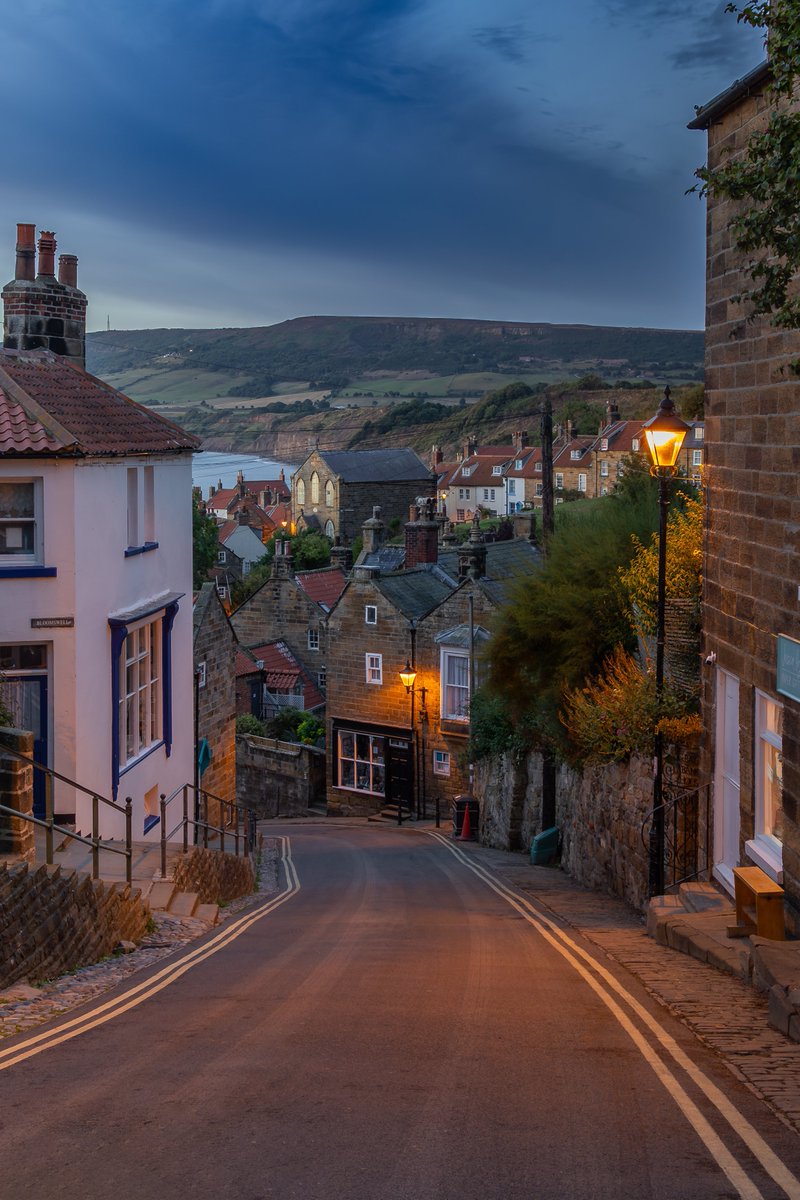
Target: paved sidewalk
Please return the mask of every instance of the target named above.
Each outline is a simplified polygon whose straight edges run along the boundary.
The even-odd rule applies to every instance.
[[[700,1040],[718,1054],[735,1075],[751,1087],[795,1131],[800,1133],[800,1045],[768,1025],[768,997],[742,980],[648,938],[644,919],[618,899],[584,889],[558,868],[532,867],[524,855],[491,850],[471,842],[458,841],[459,847],[480,860],[508,884],[525,893],[574,928],[637,978],[649,993],[694,1032]]]

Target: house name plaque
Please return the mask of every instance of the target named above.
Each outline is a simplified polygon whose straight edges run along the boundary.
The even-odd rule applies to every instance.
[[[74,628],[74,617],[69,616],[67,617],[31,618],[30,623],[32,629],[56,628],[61,627],[70,628]]]
[[[777,671],[776,690],[780,693],[800,702],[800,642],[782,635],[778,635],[777,642]]]

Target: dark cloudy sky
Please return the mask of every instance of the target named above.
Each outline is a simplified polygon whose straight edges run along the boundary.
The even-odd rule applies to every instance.
[[[762,59],[761,42],[712,0],[264,0],[18,0],[3,11],[0,74],[4,118],[0,183],[0,262],[11,277],[16,221],[56,230],[60,251],[79,254],[79,283],[90,296],[90,328],[112,327],[258,325],[306,314],[426,315],[697,328],[703,323],[703,205],[684,194],[705,154],[705,136],[685,130],[695,104],[705,102]]]

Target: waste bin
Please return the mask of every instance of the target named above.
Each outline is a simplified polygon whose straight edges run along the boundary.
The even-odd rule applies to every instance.
[[[469,810],[469,821],[470,837],[474,839],[477,835],[479,815],[479,802],[470,795],[463,794],[455,797],[453,815],[453,838],[461,837],[464,824],[465,813]]]
[[[530,853],[530,862],[534,865],[548,865],[555,861],[558,855],[559,843],[559,831],[557,827],[553,827],[536,835],[531,842]]]

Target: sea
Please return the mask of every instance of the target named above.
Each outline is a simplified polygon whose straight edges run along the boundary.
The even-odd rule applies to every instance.
[[[242,471],[245,481],[249,479],[278,479],[282,468],[288,484],[298,464],[283,463],[255,455],[238,454],[209,451],[203,451],[193,455],[192,477],[194,486],[200,487],[204,498],[208,497],[209,486],[217,487],[220,480],[224,489],[235,486],[238,471]]]

